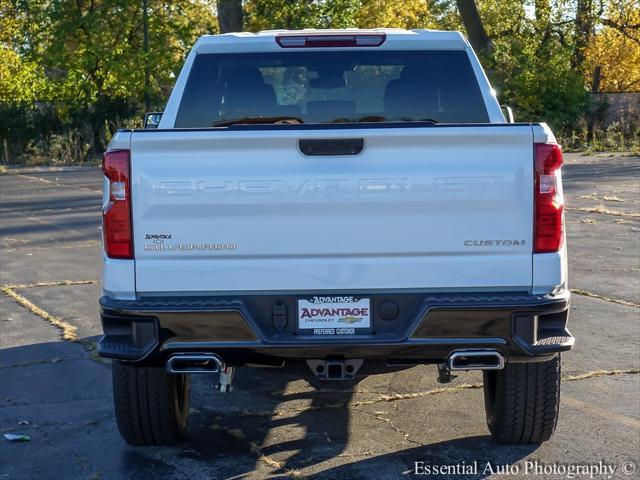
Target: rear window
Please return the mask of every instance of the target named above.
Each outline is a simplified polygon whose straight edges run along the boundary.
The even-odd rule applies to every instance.
[[[197,54],[187,81],[175,123],[175,128],[195,128],[208,127],[244,119],[253,119],[261,123],[348,123],[433,121],[440,123],[485,123],[489,121],[482,95],[467,55],[465,51],[343,51],[290,52],[292,51],[254,54]]]

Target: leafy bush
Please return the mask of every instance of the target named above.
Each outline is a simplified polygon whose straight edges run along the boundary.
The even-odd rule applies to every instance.
[[[8,102],[0,103],[0,141],[4,145],[3,160],[7,163],[26,163],[30,164],[51,163],[83,163],[99,158],[106,147],[113,133],[119,128],[141,125],[140,108],[138,104],[121,99],[112,99],[102,98],[90,106],[76,105],[71,102],[34,103],[28,102]]]

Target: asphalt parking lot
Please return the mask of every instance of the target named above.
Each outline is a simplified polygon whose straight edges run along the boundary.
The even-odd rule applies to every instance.
[[[321,384],[266,370],[240,370],[234,393],[224,395],[214,392],[212,378],[195,378],[188,444],[173,448],[136,448],[127,446],[118,435],[113,415],[110,364],[95,356],[95,343],[100,332],[97,303],[100,293],[100,170],[94,167],[72,168],[10,169],[0,180],[0,433],[28,434],[32,441],[13,444],[0,437],[0,479],[165,479],[283,478],[361,479],[414,478],[415,462],[440,466],[468,466],[470,474],[450,474],[446,478],[570,478],[560,470],[569,465],[603,465],[616,470],[592,478],[640,478],[640,423],[640,157],[566,155],[565,184],[572,298],[570,329],[577,338],[575,350],[563,356],[564,380],[559,424],[554,438],[541,446],[506,447],[493,442],[486,429],[480,374],[464,374],[445,387],[436,382],[435,367],[417,367],[397,373],[375,376],[353,383]]]

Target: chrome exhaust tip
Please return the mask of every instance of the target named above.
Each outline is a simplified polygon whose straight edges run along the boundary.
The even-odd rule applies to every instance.
[[[226,366],[222,358],[215,354],[211,353],[204,353],[202,354],[175,354],[170,356],[166,364],[166,369],[168,373],[175,374],[208,374],[225,372]]]
[[[468,351],[457,351],[451,354],[448,359],[447,366],[450,371],[471,370],[499,370],[504,368],[505,362],[504,356],[497,351],[485,350],[470,350]]]

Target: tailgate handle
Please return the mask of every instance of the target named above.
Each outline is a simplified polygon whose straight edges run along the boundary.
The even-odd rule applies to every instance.
[[[299,139],[299,148],[302,153],[307,156],[323,156],[346,155],[357,155],[362,152],[364,145],[364,139],[360,138],[352,138],[348,139]]]

